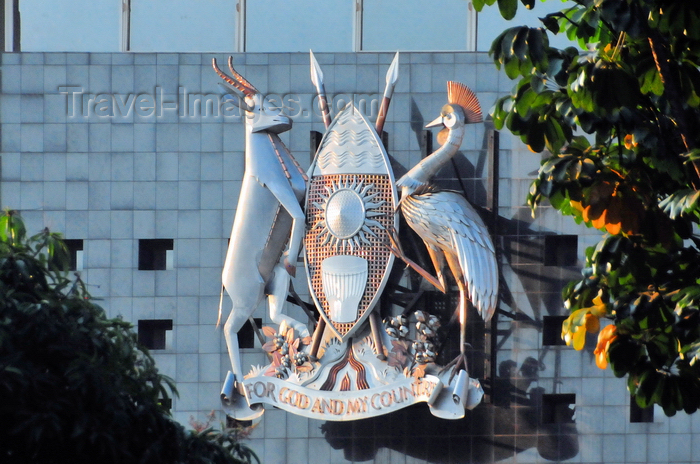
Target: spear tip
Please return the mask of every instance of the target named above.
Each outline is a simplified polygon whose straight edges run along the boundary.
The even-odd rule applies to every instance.
[[[314,86],[318,87],[323,84],[323,74],[321,69],[314,55],[312,50],[310,50],[310,61],[311,79]]]
[[[399,52],[397,51],[393,60],[387,72],[386,81],[388,85],[395,85],[398,80],[398,75],[399,69],[398,71],[399,59]]]

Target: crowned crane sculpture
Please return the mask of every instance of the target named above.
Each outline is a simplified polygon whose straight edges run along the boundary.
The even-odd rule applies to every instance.
[[[395,238],[391,247],[395,254],[443,292],[447,292],[447,283],[444,272],[446,266],[450,269],[459,289],[459,304],[457,310],[460,326],[460,355],[448,366],[455,365],[450,380],[462,366],[467,369],[465,353],[467,306],[469,300],[485,321],[489,321],[495,311],[498,293],[498,271],[494,246],[486,226],[474,207],[458,192],[438,189],[431,181],[441,168],[455,156],[459,149],[465,133],[465,125],[482,121],[481,107],[474,93],[466,85],[449,81],[448,86],[448,103],[442,108],[440,116],[425,127],[445,126],[438,139],[442,144],[437,150],[416,165],[397,181],[397,187],[401,189],[400,209],[407,223],[424,242],[436,272],[437,278],[406,257]]]

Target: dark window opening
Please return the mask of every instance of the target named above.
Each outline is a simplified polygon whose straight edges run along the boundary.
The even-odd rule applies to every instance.
[[[158,404],[166,411],[170,411],[172,408],[172,398],[168,398],[164,399],[162,398],[158,400]]]
[[[239,348],[255,348],[255,329],[252,325],[250,320],[248,320],[239,331],[238,334]],[[259,330],[262,326],[262,318],[254,318],[255,325]]]
[[[147,348],[153,350],[166,349],[167,345],[166,338],[166,332],[173,330],[173,323],[172,319],[165,319],[161,320],[138,320],[138,342]]]
[[[574,409],[576,399],[575,394],[544,394],[542,397],[542,403],[541,418],[543,424],[566,423],[573,423]]]
[[[544,266],[576,266],[578,256],[578,236],[574,235],[545,235],[544,260]]]
[[[562,328],[562,323],[566,320],[567,316],[544,316],[543,320],[542,343],[545,346],[550,346],[565,345],[565,341],[561,338]]]
[[[174,248],[174,239],[139,239],[139,247],[138,270],[167,270],[172,269],[172,252]]]
[[[653,405],[645,408],[640,407],[637,403],[634,397],[631,397],[630,406],[630,422],[635,423],[650,423],[654,421],[654,409]]]
[[[65,239],[64,242],[68,250],[69,254],[69,270],[74,271],[83,269],[83,253],[84,247],[82,239]]]
[[[314,159],[322,140],[323,134],[320,132],[311,130],[310,133],[310,160],[312,163]]]

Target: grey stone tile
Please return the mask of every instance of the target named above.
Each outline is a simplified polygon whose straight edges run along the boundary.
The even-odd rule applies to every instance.
[[[111,161],[109,153],[96,153],[89,153],[88,163],[89,161],[89,181],[107,181],[111,180]]]
[[[85,65],[89,64],[89,53],[66,53],[66,64],[71,65]]]
[[[66,124],[66,138],[67,150],[70,152],[87,152],[89,143],[89,125],[84,123],[72,123],[70,124]]]
[[[44,198],[43,201],[43,206],[45,210],[65,210],[66,206],[66,182],[44,182],[43,191]]]
[[[111,263],[111,240],[88,240],[84,242],[85,252],[85,263],[87,268],[109,268]]]
[[[175,296],[177,293],[177,275],[175,271],[155,271],[155,292],[156,296]]]
[[[201,124],[181,124],[179,127],[179,150],[182,151],[199,152],[201,149]]]
[[[178,63],[181,65],[194,65],[199,67],[201,65],[202,61],[201,55],[197,53],[178,53],[179,59]]]
[[[111,139],[112,125],[110,124],[96,123],[88,124],[88,146],[90,152],[106,152],[111,151]]]
[[[111,182],[111,209],[116,210],[134,210],[134,193],[133,182]]]
[[[15,65],[3,64],[1,72],[2,82],[2,93],[19,94],[21,91],[21,66]]]
[[[210,353],[206,354],[199,354],[199,373],[198,378],[199,382],[219,382],[221,377],[219,358],[220,354],[218,353]]]
[[[211,210],[209,209],[219,210],[223,208],[223,183],[219,181],[211,181],[201,183],[201,201],[200,208],[204,210]]]
[[[133,95],[134,83],[134,66],[111,66],[111,72],[112,92],[115,94],[120,94],[125,97],[129,95]]]
[[[111,147],[113,151],[120,152],[128,152],[132,153],[134,150],[134,124],[114,124],[112,127],[112,132],[111,136],[112,138]]]
[[[66,124],[44,124],[44,138],[43,145],[45,151],[49,151],[58,152],[56,151],[65,152],[67,149],[67,143]]]
[[[88,153],[68,153],[66,156],[66,180],[77,180],[86,181],[89,179],[88,158]]]
[[[223,265],[223,261],[226,250],[222,246],[222,241],[220,237],[219,238],[205,239],[200,239],[200,261],[199,266],[204,268],[207,267],[212,267],[219,270]]]
[[[111,235],[112,239],[133,239],[133,211],[129,210],[124,211],[111,211],[110,218]],[[132,263],[135,265],[132,260],[132,241],[128,240],[129,244],[129,250],[124,249],[126,254],[123,259],[129,262],[131,267]]]
[[[197,93],[200,91],[201,81],[201,66],[179,65],[179,85],[187,90],[188,93]]]
[[[192,211],[180,211],[178,215],[177,238],[198,238],[200,231],[200,215],[199,210],[194,210]]]
[[[178,149],[179,137],[178,132],[179,124],[171,124],[156,124],[156,150],[160,152],[165,151],[175,151]]]
[[[134,53],[113,53],[111,57],[111,61],[112,65],[117,66],[134,65]]]
[[[268,55],[268,63],[270,66],[277,65],[287,65],[291,63],[290,54],[286,53],[276,53]]]
[[[20,126],[21,139],[20,146],[22,152],[44,152],[43,137],[43,124],[31,124],[27,123]],[[17,150],[11,149],[10,151],[15,151]],[[6,135],[4,132],[3,137]]]
[[[94,65],[112,65],[112,54],[108,53],[89,53],[89,64]]]
[[[3,65],[7,65],[14,64],[16,65],[21,64],[21,54],[19,53],[2,53],[0,56],[1,60],[0,63]]]
[[[379,67],[376,65],[370,65],[366,64],[362,65],[358,64],[356,70],[357,76],[355,86],[356,92],[372,94],[383,92],[385,83],[383,74],[380,79]]]
[[[46,65],[44,68],[44,91],[47,93],[58,93],[61,86],[65,86],[67,82],[67,67],[64,65]]]
[[[135,53],[134,56],[134,64],[137,65],[141,64],[156,65],[156,54],[152,53]]]
[[[175,297],[160,297],[155,300],[155,317],[161,319],[174,318],[176,314],[177,300]]]
[[[133,92],[137,94],[145,93],[150,95],[154,95],[157,84],[156,71],[156,67],[152,65],[138,65],[134,67],[134,83]]]
[[[216,296],[220,294],[221,286],[221,268],[217,267],[218,268],[207,268],[199,269],[200,279],[200,283],[199,294],[203,296]]]
[[[223,223],[221,210],[202,210],[200,213],[201,220],[200,233],[200,238],[219,238],[229,235],[232,221],[227,226],[226,234],[223,233],[222,228]]]
[[[139,152],[153,152],[156,148],[156,124],[144,123],[134,124],[133,138],[134,140],[134,151]],[[142,156],[141,154],[136,156]]]
[[[178,175],[179,165],[178,167],[179,157],[177,153],[156,153],[155,168],[156,166],[156,180],[161,181],[173,181],[178,180]]]
[[[21,69],[21,91],[25,94],[38,94],[42,93],[44,89],[43,77],[43,65],[24,65]]]
[[[432,86],[432,66],[425,64],[413,64],[410,69],[410,90],[414,93],[424,93],[432,91],[431,84]]]
[[[178,65],[164,65],[158,64],[156,67],[156,76],[158,85],[166,94],[177,95],[178,93],[178,83],[179,79],[178,72]]]
[[[21,178],[21,168],[20,153],[3,153],[1,159],[0,159],[2,163],[1,167],[2,181],[19,181]]]
[[[421,64],[427,64],[431,62],[431,54],[429,53],[414,52],[407,54],[410,58],[406,61],[412,64],[420,63]]]
[[[199,271],[195,268],[185,268],[183,269],[177,269],[177,289],[176,294],[179,296],[197,296],[199,293]]]
[[[30,153],[23,153],[20,155],[21,171],[21,181],[41,181],[44,177],[44,158],[42,154]]]
[[[198,324],[199,320],[199,297],[177,297],[175,305],[176,306],[175,311],[177,315],[176,320],[178,324]]]
[[[156,63],[159,65],[175,65],[179,63],[179,59],[178,54],[172,53],[158,53],[156,56]]]
[[[173,210],[178,208],[178,193],[177,182],[171,181],[160,181],[156,183],[156,208],[159,210]]]
[[[141,271],[132,269],[133,295],[139,297],[151,297],[155,295],[155,276],[160,271]],[[149,308],[150,316],[146,318],[150,319],[155,318],[154,308],[153,306]],[[135,246],[138,247],[138,241],[135,241]],[[136,267],[139,263],[135,263]]]
[[[212,324],[200,324],[198,327],[198,352],[203,354],[206,353],[221,353],[222,343],[222,337],[218,336],[218,332],[212,320]]]
[[[103,65],[90,65],[88,68],[89,89],[90,93],[111,95],[111,66]]]
[[[185,181],[200,180],[200,157],[199,153],[179,153],[178,160],[178,166],[179,180]]]
[[[21,123],[21,111],[22,107],[20,102],[23,97],[19,95],[3,94],[0,97],[0,122],[5,123]]]
[[[111,187],[110,182],[97,181],[99,182],[89,182],[88,191],[88,208],[91,210],[109,210],[111,207]]]
[[[161,211],[156,211],[156,223],[155,236],[159,238],[172,238],[176,237],[177,227],[177,223],[179,212],[174,210],[163,210]]]
[[[21,147],[21,128],[20,124],[2,124],[2,131],[1,144],[3,152],[16,152],[20,151]]]
[[[48,181],[66,181],[66,171],[67,159],[65,153],[47,153],[43,155],[43,180]]]
[[[141,181],[152,181],[156,180],[156,154],[151,152],[146,153],[140,153],[134,154],[134,158],[133,162],[134,166],[134,180]]]
[[[223,125],[220,123],[213,123],[211,124],[203,124],[201,127],[201,150],[209,152],[219,152],[223,150]]]
[[[156,183],[151,181],[145,182],[138,181],[134,183],[134,209],[138,209],[142,210],[147,209],[156,209]]]
[[[175,267],[179,269],[186,268],[196,268],[199,264],[199,239],[179,239],[177,250],[175,250]]]
[[[88,219],[89,215],[87,211],[70,211],[71,208],[67,208],[66,217],[66,227],[65,231],[66,237],[73,238],[87,238],[88,234]],[[67,192],[71,184],[71,183],[67,183]],[[71,198],[70,194],[67,195],[67,201]]]
[[[88,182],[66,182],[66,210],[87,210],[88,206]]]
[[[175,378],[176,382],[198,382],[199,364],[199,354],[192,354],[177,354],[177,369]]]
[[[88,212],[89,217],[88,232],[87,239],[110,239],[110,211],[97,211],[93,210]]]
[[[134,211],[134,239],[145,238],[154,238],[156,235],[156,215],[155,211]]]

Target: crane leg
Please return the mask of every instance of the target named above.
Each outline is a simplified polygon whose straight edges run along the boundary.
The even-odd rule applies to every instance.
[[[427,271],[419,265],[407,257],[404,253],[397,239],[395,230],[392,230],[387,234],[391,244],[386,247],[396,256],[405,262],[410,267],[443,293],[446,293],[446,287],[441,280],[433,276]]]

